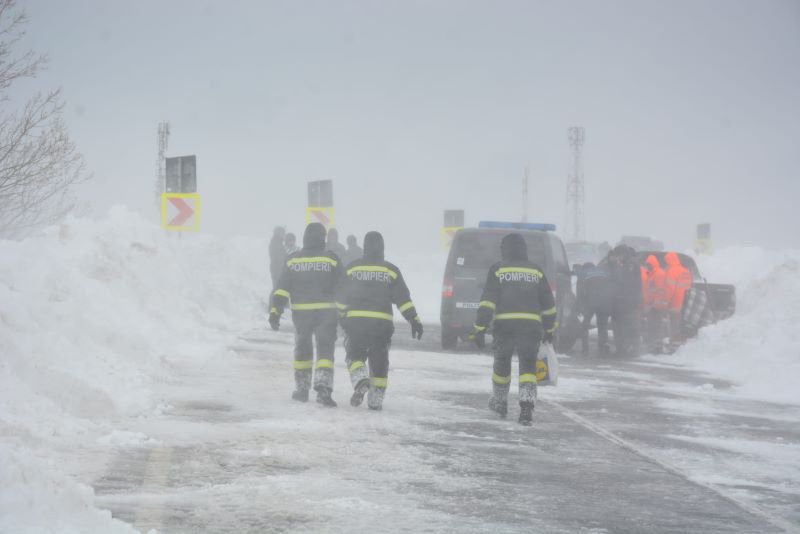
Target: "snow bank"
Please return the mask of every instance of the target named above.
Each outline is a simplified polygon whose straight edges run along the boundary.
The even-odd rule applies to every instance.
[[[0,511],[4,524],[23,530],[28,518],[32,527],[53,520],[60,531],[80,528],[92,493],[80,488],[74,525],[35,511],[44,506],[60,514],[70,501],[61,499],[75,483],[54,474],[47,462],[47,451],[85,441],[101,446],[114,446],[121,434],[114,434],[111,421],[115,417],[157,412],[160,408],[151,386],[156,381],[169,379],[170,360],[178,358],[198,359],[224,356],[234,335],[259,320],[261,298],[268,293],[266,241],[251,239],[223,240],[201,235],[169,235],[119,206],[100,222],[75,218],[40,235],[20,242],[0,241],[0,408],[0,429],[6,456],[0,473],[3,490]],[[39,495],[35,508],[25,508],[14,495]],[[41,447],[40,461],[25,454],[34,446]]]
[[[685,345],[675,355],[677,361],[736,383],[736,393],[751,398],[768,401],[800,404],[800,390],[797,386],[797,378],[800,374],[800,336],[795,332],[800,321],[800,250],[770,251],[755,247],[736,247],[719,250],[712,256],[697,258],[701,272],[712,283],[735,283],[737,290],[737,312],[732,318],[701,330],[698,338]]]

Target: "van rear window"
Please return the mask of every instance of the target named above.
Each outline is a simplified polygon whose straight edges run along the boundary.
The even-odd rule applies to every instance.
[[[459,235],[454,247],[452,260],[456,268],[486,270],[501,259],[500,244],[504,234],[472,232]],[[546,246],[541,236],[535,235],[525,235],[529,259],[545,268],[547,264],[547,257]]]

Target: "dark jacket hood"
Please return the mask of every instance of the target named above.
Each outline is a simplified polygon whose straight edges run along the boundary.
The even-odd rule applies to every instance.
[[[520,234],[513,233],[505,236],[501,242],[501,256],[503,260],[527,260],[528,258],[527,245],[524,239]]]
[[[306,227],[303,238],[303,249],[314,250],[323,250],[325,246],[325,241],[326,231],[324,225],[314,222],[316,223],[311,223]]]
[[[363,248],[364,252],[364,257],[373,260],[384,260],[384,240],[382,236],[379,232],[371,231],[365,235]]]

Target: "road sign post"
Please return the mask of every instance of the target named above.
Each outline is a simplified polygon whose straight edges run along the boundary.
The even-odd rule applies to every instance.
[[[710,223],[705,223],[697,225],[695,245],[694,247],[697,254],[704,254],[709,255],[713,253],[713,245],[711,237],[711,227]]]
[[[163,193],[161,201],[161,224],[164,229],[178,231],[195,231],[199,230],[199,221],[200,201],[198,193]]]
[[[444,210],[444,223],[441,232],[441,241],[443,249],[449,249],[451,245],[456,232],[464,227],[464,210]]]
[[[161,198],[161,224],[164,229],[176,231],[199,231],[199,220],[200,200],[197,192],[196,155],[185,156],[166,158],[165,163],[165,190]]]
[[[306,224],[317,222],[322,224],[327,229],[334,227],[333,188],[332,180],[308,181],[308,202],[306,210]]]

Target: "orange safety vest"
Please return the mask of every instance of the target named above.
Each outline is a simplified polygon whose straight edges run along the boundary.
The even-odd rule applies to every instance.
[[[665,256],[665,262],[667,263],[666,276],[667,301],[669,304],[669,309],[674,312],[681,312],[686,291],[692,287],[692,277],[690,272],[685,267],[681,265],[679,258],[675,252],[668,252]]]

